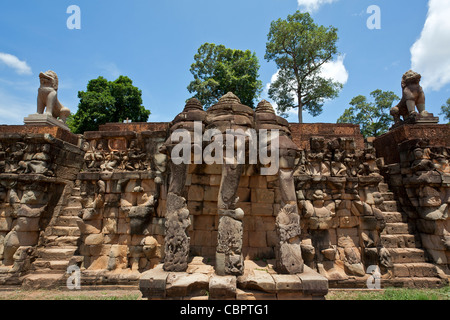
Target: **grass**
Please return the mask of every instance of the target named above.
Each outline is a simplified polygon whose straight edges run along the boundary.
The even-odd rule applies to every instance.
[[[450,300],[450,285],[439,289],[418,289],[396,288],[388,288],[381,290],[374,291],[362,290],[331,290],[327,296],[327,300],[398,300]]]
[[[99,291],[89,290],[79,291],[57,290],[44,290],[46,289],[28,291],[19,289],[8,291],[0,291],[0,300],[106,300],[142,300],[142,296],[139,290],[103,290]],[[416,289],[394,288],[388,288],[380,290],[354,290],[350,289],[334,290],[330,290],[325,299],[330,300],[411,300],[450,300],[450,285],[439,289]]]

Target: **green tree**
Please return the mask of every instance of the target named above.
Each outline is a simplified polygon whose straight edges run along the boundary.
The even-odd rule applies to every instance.
[[[441,108],[441,112],[440,114],[444,116],[444,120],[448,120],[449,121],[448,123],[450,124],[450,98],[446,101],[446,105],[442,105]]]
[[[364,137],[375,137],[385,133],[393,123],[393,119],[390,115],[390,110],[394,101],[401,99],[391,91],[383,91],[379,89],[374,91],[370,94],[374,101],[372,102],[368,102],[366,97],[362,95],[357,96],[352,99],[350,103],[351,107],[345,110],[342,116],[337,121],[337,123],[351,123],[360,125],[361,131]]]
[[[226,48],[224,45],[218,45],[206,43],[198,48],[198,52],[194,57],[195,62],[191,65],[190,72],[194,75],[194,80],[189,84],[187,88],[190,93],[195,93],[194,97],[198,99],[206,109],[218,101],[219,98],[230,91],[239,97],[242,103],[253,108],[255,105],[255,99],[259,96],[262,91],[262,81],[258,80],[259,74],[259,62],[257,56],[249,50],[244,51]]]
[[[285,114],[290,108],[298,108],[299,123],[303,122],[303,110],[307,110],[313,117],[322,113],[324,100],[336,98],[343,85],[330,79],[323,78],[320,73],[323,65],[328,62],[332,61],[333,57],[338,54],[336,43],[338,39],[337,29],[331,26],[327,28],[315,24],[309,13],[302,13],[298,11],[292,15],[288,15],[287,20],[279,19],[271,23],[266,49],[265,60],[274,61],[279,69],[278,76],[269,89],[269,97],[277,103],[279,111]]]
[[[142,105],[142,94],[141,90],[134,86],[131,79],[125,76],[121,76],[114,81],[109,81],[102,77],[96,79],[90,80],[87,86],[87,90],[78,92],[79,103],[77,112],[68,119],[68,124],[71,131],[78,134],[82,134],[86,131],[94,131],[98,130],[99,125],[114,122],[122,122],[127,119],[136,122],[146,122],[151,112]]]

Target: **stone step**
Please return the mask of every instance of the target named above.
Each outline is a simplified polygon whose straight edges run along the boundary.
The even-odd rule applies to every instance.
[[[384,285],[387,287],[391,287],[412,288],[416,289],[425,288],[441,288],[447,285],[447,280],[439,277],[397,277],[393,279],[384,280]],[[381,282],[383,287],[383,279]]]
[[[386,248],[415,248],[419,247],[418,243],[416,243],[416,240],[414,235],[402,234],[388,234],[384,235],[380,236],[382,246]]]
[[[406,222],[406,216],[399,212],[382,212],[384,218],[387,224],[388,223],[397,223]]]
[[[78,241],[80,237],[78,236],[45,236],[43,244],[43,246],[48,247],[63,247],[78,246]]]
[[[384,201],[395,201],[395,196],[393,192],[384,192],[386,193],[382,193],[382,198],[383,196]]]
[[[69,227],[61,226],[53,226],[46,229],[46,234],[48,235],[61,236],[80,236],[81,232],[79,228],[77,227],[67,226]]]
[[[78,227],[77,221],[82,221],[80,220],[82,219],[77,216],[59,216],[55,224],[57,226],[67,226]]]
[[[389,191],[389,185],[387,183],[381,182],[378,184],[379,192],[384,193],[390,192]]]
[[[69,197],[69,200],[67,206],[70,207],[75,207],[79,206],[81,207],[80,199],[81,201],[82,197],[80,196],[75,196],[73,195]]]
[[[71,195],[74,196],[80,196],[81,192],[81,188],[79,187],[73,187],[72,190]]]
[[[48,289],[52,289],[61,288],[66,286],[66,281],[67,275],[60,273],[55,274],[55,273],[44,273],[42,274],[32,274],[28,275],[23,278],[22,287],[25,290]]]
[[[406,223],[386,223],[386,225],[382,233],[383,234],[392,234],[390,235],[397,234],[410,234],[414,232],[413,228],[408,224]]]
[[[387,248],[387,249],[391,255],[392,259],[392,262],[395,264],[410,263],[414,263],[425,262],[425,254],[424,250],[415,248]]]
[[[77,247],[67,247],[63,248],[44,248],[38,249],[38,257],[39,257],[43,260],[48,260],[52,261],[61,260],[67,260],[67,261],[73,256],[77,249]]]
[[[443,279],[439,277],[415,277],[414,279],[413,277],[414,287],[417,288],[441,288],[449,284],[447,279]]]
[[[32,274],[36,275],[45,274],[56,274],[60,275],[65,273],[65,271],[63,270],[53,270],[49,268],[35,268],[32,273]]]
[[[38,258],[32,264],[36,271],[40,271],[42,273],[46,272],[51,271],[65,272],[66,271],[69,264],[69,260],[46,260],[39,258]]]
[[[51,241],[46,245],[49,247],[61,247],[74,246],[78,246],[78,242],[80,238],[79,236],[61,236]]]
[[[400,263],[398,264],[394,264],[393,273],[395,277],[438,277],[439,274],[436,266],[432,264],[428,263]]]
[[[62,216],[78,216],[80,213],[82,209],[81,205],[77,206],[70,206],[64,208],[62,212]]]
[[[388,201],[390,200],[386,201],[385,201],[380,205],[380,209],[385,212],[397,212],[401,210],[401,205],[396,201],[392,200]]]

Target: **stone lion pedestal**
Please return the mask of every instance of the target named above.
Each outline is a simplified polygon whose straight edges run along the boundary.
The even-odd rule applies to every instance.
[[[24,118],[24,124],[26,125],[41,126],[56,126],[66,130],[70,130],[66,123],[63,122],[59,120],[48,114],[30,114],[29,116]]]

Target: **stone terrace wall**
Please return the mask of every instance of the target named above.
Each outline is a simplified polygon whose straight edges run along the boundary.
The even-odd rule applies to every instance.
[[[79,225],[81,233],[79,265],[88,270],[128,270],[140,272],[150,269],[163,257],[162,247],[164,240],[165,229],[164,224],[166,168],[165,155],[159,153],[158,148],[166,139],[166,131],[149,131],[148,129],[164,129],[165,125],[138,124],[114,125],[101,126],[102,131],[85,133],[83,147],[85,151],[83,171],[78,174],[77,180],[80,185],[80,218]],[[142,130],[144,131],[132,131],[132,129]]]
[[[53,227],[68,203],[68,199],[73,189],[76,176],[80,170],[84,152],[74,145],[43,132],[50,132],[61,138],[78,143],[78,137],[50,127],[21,127],[24,130],[17,130],[19,127],[2,126],[0,137],[0,283],[7,284],[17,284],[21,281],[19,277],[33,270],[33,264],[40,255],[40,248],[45,247],[48,242],[57,238]],[[7,133],[11,131],[19,131],[15,133]]]
[[[6,134],[4,138],[7,138],[7,134],[44,134],[51,135],[52,137],[76,146],[79,144],[79,136],[72,133],[59,127],[53,126],[34,126],[12,125],[0,125],[0,135]]]
[[[301,149],[308,150],[311,148],[310,143],[312,137],[322,137],[328,140],[338,137],[347,138],[353,138],[356,144],[356,147],[361,150],[364,149],[364,139],[360,132],[360,129],[358,125],[348,124],[337,124],[321,123],[307,124],[289,123],[290,129],[292,133],[292,139]]]
[[[99,131],[76,136],[52,127],[14,126],[0,126],[0,284],[20,284],[20,276],[44,272],[63,275],[70,264],[81,266],[84,278],[95,273],[94,284],[117,283],[121,281],[120,276],[106,278],[103,272],[112,272],[116,275],[134,274],[134,279],[164,260],[165,217],[169,175],[166,156],[159,149],[167,139],[169,127],[167,123],[104,124]],[[294,172],[298,206],[301,217],[301,246],[304,263],[328,278],[333,287],[365,287],[370,265],[380,269],[384,284],[403,286],[436,286],[445,282],[440,270],[448,273],[449,250],[448,245],[448,150],[439,137],[449,126],[436,127],[431,130],[402,127],[392,130],[390,140],[385,136],[364,141],[357,126],[325,124],[290,124],[293,140],[301,149]],[[256,165],[247,165],[239,182],[237,206],[244,211],[242,252],[245,259],[260,260],[275,260],[277,242],[276,217],[280,211],[281,196],[278,176],[261,176]],[[218,234],[217,202],[222,169],[219,165],[189,165],[183,195],[186,199],[191,223],[188,230],[190,241],[190,255],[214,260]],[[422,142],[408,142],[407,130],[426,133],[429,140]],[[423,163],[415,162],[414,155],[419,145],[428,155]],[[391,155],[399,151],[398,162]]]
[[[445,273],[450,274],[450,219],[449,215],[450,195],[450,150],[448,146],[448,133],[450,129],[450,125],[435,125],[416,128],[400,128],[381,137],[377,144],[389,143],[397,147],[398,153],[396,157],[389,157],[391,163],[386,166],[384,173],[391,189],[399,199],[402,209],[407,215],[407,220],[417,233],[420,241],[428,256],[428,260],[439,266]],[[413,133],[414,139],[399,138],[399,130],[402,134],[406,131]],[[386,150],[381,148],[380,153]]]
[[[444,146],[444,147],[449,145],[450,130],[450,125],[428,125],[424,124],[418,125],[405,124],[400,126],[377,138],[374,142],[374,146],[377,151],[377,156],[384,159],[386,165],[400,162],[400,151],[398,148],[399,144],[405,141],[417,139],[427,139],[429,143],[429,146],[437,147]]]

